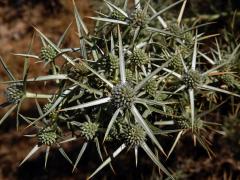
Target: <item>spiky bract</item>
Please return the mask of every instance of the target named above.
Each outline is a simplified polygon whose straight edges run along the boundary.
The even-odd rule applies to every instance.
[[[203,79],[201,75],[198,71],[190,70],[189,71],[183,74],[182,80],[185,84],[187,87],[188,88],[192,88],[192,89],[196,87],[198,85],[202,83]]]
[[[134,147],[139,146],[146,140],[146,133],[142,127],[138,124],[130,124],[124,129],[124,133],[122,134],[124,142],[130,147]]]
[[[53,47],[49,45],[42,47],[40,53],[39,58],[44,61],[47,62],[53,61],[56,57],[57,55],[57,53]]]
[[[129,58],[129,62],[139,66],[147,64],[150,62],[149,56],[148,55],[144,50],[136,48],[130,56]]]
[[[118,108],[126,109],[131,107],[132,104],[135,96],[134,91],[131,86],[127,83],[123,84],[120,84],[113,87],[112,92],[112,101],[115,107]]]
[[[19,82],[20,83],[11,83],[7,88],[5,94],[8,102],[14,104],[19,102],[24,95],[25,94],[24,91],[24,84]]]
[[[56,143],[59,136],[58,135],[56,130],[50,126],[48,126],[44,128],[39,131],[37,135],[39,143],[42,144],[50,146],[55,143]]]
[[[79,128],[80,128],[80,132],[81,136],[85,138],[88,141],[94,140],[92,139],[96,136],[99,126],[99,124],[94,122],[85,122],[81,124]]]
[[[147,25],[148,21],[148,15],[145,11],[140,9],[136,9],[131,15],[131,19],[133,27],[134,26],[138,26],[143,27]]]

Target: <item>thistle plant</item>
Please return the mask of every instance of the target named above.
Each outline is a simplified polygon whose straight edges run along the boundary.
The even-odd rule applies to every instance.
[[[44,165],[46,169],[47,165],[47,164],[51,148],[57,147],[59,151],[63,156],[69,163],[73,164],[72,161],[65,152],[63,148],[62,149],[61,144],[71,141],[75,140],[75,138],[69,138],[69,135],[65,140],[65,136],[64,138],[61,128],[58,125],[56,120],[58,115],[54,116],[50,116],[42,119],[44,121],[34,124],[34,128],[36,132],[35,134],[28,135],[24,135],[32,138],[36,138],[38,143],[36,144],[24,159],[20,164],[21,165],[25,162],[39,150],[44,148],[45,150],[45,161]],[[23,120],[30,124],[34,119],[35,118],[28,118],[20,114]],[[36,101],[36,105],[39,113],[41,116],[43,113],[43,111],[38,102],[39,101]]]
[[[7,66],[1,57],[0,58],[1,65],[2,65],[10,80],[11,81],[3,82],[9,84],[4,93],[4,94],[6,98],[6,102],[5,102],[0,105],[0,109],[3,108],[4,108],[10,105],[12,106],[5,115],[1,118],[0,123],[1,125],[15,109],[17,109],[17,113],[16,124],[17,130],[19,125],[19,120],[18,115],[20,111],[21,105],[23,103],[24,99],[31,98],[42,98],[46,99],[51,97],[51,95],[45,94],[34,93],[27,91],[26,87],[27,85],[27,81],[33,81],[33,79],[27,79],[28,69],[28,60],[25,60],[23,74],[23,80],[16,80],[16,79]]]
[[[205,53],[203,46],[205,38],[209,40],[216,35],[207,35],[198,31],[203,25],[189,27],[182,22],[184,11],[187,1],[181,0],[157,11],[151,5],[150,1],[142,3],[138,0],[134,0],[134,8],[129,7],[127,0],[122,5],[118,6],[108,1],[104,1],[103,11],[97,13],[97,17],[87,17],[96,21],[96,25],[92,34],[84,23],[73,0],[74,11],[80,47],[62,47],[63,43],[71,24],[66,29],[56,44],[37,28],[35,28],[42,42],[42,47],[37,53],[31,52],[14,54],[26,58],[23,80],[15,80],[2,59],[1,63],[12,81],[6,91],[7,104],[12,104],[14,108],[4,116],[2,122],[24,98],[46,98],[47,102],[43,105],[36,104],[39,114],[37,118],[27,117],[21,114],[21,118],[27,123],[26,128],[34,127],[38,133],[31,136],[37,139],[38,143],[30,152],[22,162],[23,163],[42,147],[46,147],[45,167],[46,166],[50,148],[57,148],[62,154],[73,166],[73,171],[76,169],[90,142],[94,143],[102,164],[91,174],[89,178],[94,176],[125,150],[133,150],[135,155],[135,163],[138,167],[139,147],[143,150],[158,168],[170,178],[174,178],[158,157],[159,152],[166,157],[170,156],[182,136],[188,133],[193,134],[194,144],[198,143],[211,155],[210,143],[207,137],[210,131],[219,132],[216,123],[203,119],[212,111],[203,106],[205,102],[204,95],[211,93],[221,93],[240,98],[235,85],[228,89],[224,89],[219,82],[221,77],[225,73],[223,68],[232,62],[238,51],[239,45],[232,51],[226,61],[222,61],[219,45],[216,40],[216,45]],[[51,96],[37,94],[30,96],[26,84],[31,81],[36,82],[41,81],[54,83],[57,90]],[[48,75],[27,79],[28,69],[27,62],[34,59],[49,69]],[[78,156],[73,164],[60,145],[71,141],[82,144]],[[178,16],[171,19],[165,19],[162,14],[181,4],[182,5]],[[169,153],[165,147],[166,143],[158,137],[170,135],[176,136]],[[110,156],[107,148],[109,144],[112,151],[111,141],[117,144],[117,148]],[[215,110],[227,101],[222,101],[219,106],[211,107]],[[108,157],[102,154],[103,147]],[[62,66],[58,65],[57,60],[61,61]]]

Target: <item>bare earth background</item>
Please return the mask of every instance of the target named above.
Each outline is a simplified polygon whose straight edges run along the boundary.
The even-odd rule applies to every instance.
[[[0,54],[13,72],[17,78],[21,78],[23,59],[15,57],[12,53],[19,53],[27,51],[33,32],[33,25],[37,27],[54,41],[57,41],[66,28],[74,19],[72,11],[72,1],[68,0],[53,0],[49,1],[27,0],[0,0]],[[79,171],[73,174],[71,172],[71,166],[61,157],[57,151],[50,156],[49,162],[47,170],[44,169],[44,154],[40,152],[21,167],[17,167],[21,161],[36,143],[33,139],[21,136],[24,134],[21,127],[19,132],[16,132],[14,114],[0,128],[0,180],[13,180],[17,179],[30,180],[34,179],[38,180],[53,179],[61,180],[81,179],[85,179],[88,173],[92,172],[100,162],[99,158],[95,157],[96,152],[90,148],[87,155],[84,156],[80,164]],[[183,142],[185,146],[180,144],[175,151],[175,153],[168,163],[168,167],[175,169],[182,169],[183,173],[190,175],[185,179],[240,179],[240,163],[238,159],[231,150],[231,146],[221,137],[212,134],[211,139],[215,142],[213,149],[216,153],[216,157],[209,159],[204,151],[200,148],[193,148],[191,138],[186,138]],[[152,172],[152,164],[143,158],[138,169],[135,168],[130,153],[126,156],[120,156],[118,160],[122,163],[113,163],[117,174],[114,179],[158,179]],[[99,0],[76,0],[77,5],[82,16],[88,16],[92,14],[94,5]],[[75,32],[74,24],[73,27],[68,35],[64,45],[72,47],[76,46],[79,42]],[[76,158],[78,152],[81,144],[71,144],[65,147],[67,152],[72,158]],[[30,78],[44,73],[44,67],[34,65],[30,70]],[[108,166],[96,179],[104,179],[103,176],[108,179],[112,179],[113,175]],[[29,103],[25,103],[22,109],[23,114],[27,112],[34,115],[36,111],[31,108],[33,102],[29,101]],[[38,36],[36,36],[33,49],[37,54],[41,46]],[[0,103],[4,102],[3,91],[5,86],[0,84]],[[7,80],[8,79],[0,67],[0,80]],[[90,28],[94,25],[86,17],[84,20]],[[35,85],[32,89],[42,91],[41,86]],[[0,109],[0,118],[5,113],[7,109]],[[34,60],[29,63],[35,64]],[[186,149],[186,144],[190,145]]]

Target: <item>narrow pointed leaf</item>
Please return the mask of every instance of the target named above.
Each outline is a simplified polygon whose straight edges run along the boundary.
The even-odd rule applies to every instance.
[[[79,31],[83,31],[80,29],[83,29],[85,34],[87,34],[85,35],[89,34],[89,32],[86,26],[78,12],[77,7],[74,0],[73,0],[74,12],[74,14],[76,18],[78,29]]]
[[[143,149],[155,164],[167,175],[172,179],[174,179],[170,173],[158,159],[151,150],[145,142],[142,144],[141,145],[142,149]]]
[[[71,164],[73,164],[70,158],[68,157],[63,148],[59,147],[58,149],[59,151],[66,160]]]
[[[125,64],[124,55],[123,48],[122,39],[120,30],[120,26],[118,24],[118,33],[119,49],[119,59],[120,73],[121,83],[124,84],[126,83],[126,79]]]
[[[58,74],[54,75],[50,75],[44,76],[39,76],[35,78],[28,79],[25,81],[31,82],[32,81],[36,82],[34,81],[42,81],[55,80],[59,80],[68,79],[67,74]]]
[[[184,0],[183,4],[180,11],[177,21],[178,25],[180,25],[184,11],[186,6],[187,0]]]
[[[125,12],[120,8],[119,8],[110,2],[105,0],[104,1],[114,9],[116,10],[126,17],[128,17],[128,14]]]
[[[140,0],[134,0],[134,4],[136,9],[141,9],[141,7]]]
[[[151,27],[146,27],[146,31],[147,30],[151,32],[155,32],[165,35],[167,35],[175,37],[180,37],[168,31],[162,29]]]
[[[43,114],[43,112],[36,98],[35,101],[38,111],[39,115],[42,116]]]
[[[20,56],[28,58],[31,58],[40,59],[39,56],[35,55],[27,54],[19,53],[15,53],[12,55]]]
[[[115,54],[114,48],[115,46],[113,35],[111,32],[111,47],[110,51],[114,56]]]
[[[1,56],[0,57],[0,62],[8,76],[10,80],[15,81],[16,79],[15,78],[5,63]]]
[[[180,91],[181,91],[186,88],[186,85],[183,85],[175,91],[174,90],[174,94]]]
[[[233,61],[231,60],[234,59],[237,52],[239,52],[240,44],[234,49],[234,50],[231,55],[229,59],[229,61]]]
[[[72,24],[72,22],[71,22],[66,29],[60,38],[57,44],[57,47],[61,48],[60,47],[62,44],[70,28]]]
[[[174,104],[178,102],[171,101],[173,102],[163,101],[159,101],[146,99],[140,98],[136,98],[135,101],[137,103],[151,105],[155,105],[162,106],[170,104]]]
[[[173,151],[177,144],[183,132],[183,130],[179,132],[170,150],[167,157],[168,159],[169,157]]]
[[[135,155],[135,162],[137,168],[138,162],[138,149],[137,145],[134,149]]]
[[[197,29],[201,27],[207,26],[213,24],[217,22],[208,22],[203,24],[202,24],[191,27],[182,32],[182,34],[183,34],[190,31]],[[206,38],[202,38],[201,40],[202,40]],[[200,36],[198,35],[197,35],[198,37]],[[212,37],[211,35],[210,37]]]
[[[160,23],[163,27],[165,29],[169,26],[167,24],[160,15],[158,15],[157,18]],[[150,5],[149,6],[151,11],[155,14],[157,13],[155,9]]]
[[[77,87],[78,87],[78,85],[74,85],[72,86],[68,89],[63,92],[56,100],[48,110],[47,112],[46,112],[41,116],[34,121],[30,124],[27,126],[27,128],[31,126],[41,119],[48,115],[53,110],[63,101],[65,97],[69,94]]]
[[[149,127],[145,121],[142,117],[140,113],[138,111],[134,105],[133,104],[131,110],[133,114],[134,115],[136,120],[143,128],[146,132],[147,134],[157,147],[162,151],[164,155],[166,155],[162,147],[159,143],[157,139],[150,128]]]
[[[111,162],[112,158],[116,158],[126,147],[126,146],[127,145],[123,144],[115,151],[114,152],[111,159],[111,157],[108,157],[96,170],[92,173],[88,179],[91,179],[93,177],[101,170]]]
[[[0,121],[0,125],[7,119],[10,114],[14,111],[17,106],[17,104],[15,104],[7,111],[6,115],[5,113],[4,115],[1,119]]]
[[[203,85],[199,86],[199,88],[204,89],[211,90],[223,93],[235,96],[240,97],[240,95],[226,90],[211,86],[207,85]]]
[[[198,54],[208,61],[210,64],[215,65],[216,64],[213,60],[203,53],[199,51],[198,50]]]
[[[105,134],[103,141],[103,143],[106,139],[114,123],[117,118],[120,111],[120,108],[116,110],[111,119],[109,123],[106,131]]]
[[[94,139],[96,146],[99,156],[103,162],[103,158],[100,146],[98,138],[96,138]]]
[[[84,40],[84,38],[87,34],[88,36],[88,30],[83,21],[81,17],[78,12],[77,8],[75,4],[75,1],[73,0],[74,10],[74,14],[76,21],[78,32],[78,33],[80,44],[81,55],[86,59],[87,59],[86,44]]]
[[[195,110],[194,95],[194,90],[192,89],[188,89],[190,101],[191,113],[191,119],[192,127],[193,129],[195,118]]]
[[[73,138],[68,138],[58,143],[61,144],[68,143],[69,142],[77,140],[77,137],[71,137]]]
[[[150,19],[150,21],[157,17],[161,14],[172,8],[180,3],[184,1],[185,0],[180,0],[176,2],[161,10],[153,15]]]
[[[29,153],[20,164],[19,166],[20,166],[31,157],[34,153],[38,151],[40,147],[37,145],[35,145],[31,151]]]
[[[83,62],[81,62],[84,66],[97,76],[111,88],[113,88],[113,84],[103,77],[93,69],[85,63]]]
[[[67,108],[60,110],[61,111],[66,111],[80,109],[94,106],[106,103],[110,101],[112,99],[109,97],[105,97],[107,98],[104,98],[96,100],[82,104]]]
[[[18,102],[17,106],[16,119],[16,128],[18,132],[19,124],[19,115],[22,103],[23,103],[23,98]]]
[[[218,56],[220,63],[222,60],[222,58],[220,49],[217,39],[215,38],[217,49]]]
[[[165,68],[163,68],[163,70],[170,73],[180,79],[182,78],[182,75],[179,74],[169,69]]]
[[[88,143],[89,142],[84,142],[84,143],[79,153],[76,161],[73,168],[72,172],[74,172],[74,171],[76,168],[81,158],[87,147]]]
[[[139,26],[135,29],[133,38],[131,43],[131,47],[135,47],[134,46],[136,43],[135,42],[140,32],[141,28],[140,26]]]
[[[151,78],[157,74],[170,63],[170,60],[166,62],[157,68],[150,74],[140,82],[139,81],[138,85],[135,86],[134,90],[135,92],[142,88]]]
[[[94,20],[95,20],[107,22],[112,23],[119,24],[128,25],[128,23],[127,22],[114,19],[107,18],[97,17],[87,17]]]
[[[45,161],[44,166],[46,170],[49,154],[50,150],[50,146],[47,146],[45,156]]]
[[[181,53],[179,51],[181,61],[183,65],[185,73],[186,72],[188,71],[187,68],[187,67],[185,63]]]
[[[25,121],[30,124],[32,121],[30,120],[26,117],[20,114],[18,115]],[[38,127],[38,126],[37,125],[37,127]]]
[[[192,68],[191,66],[192,70],[194,70],[195,72],[196,67],[197,53],[197,34],[196,32],[195,39],[194,48],[193,52],[192,63]]]

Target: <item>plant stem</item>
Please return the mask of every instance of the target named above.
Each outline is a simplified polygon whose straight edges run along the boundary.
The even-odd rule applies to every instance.
[[[52,97],[52,95],[46,94],[40,94],[36,93],[26,92],[25,97],[28,98],[44,99],[47,99]]]

